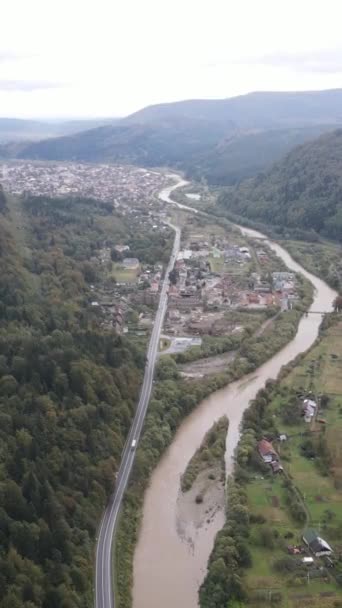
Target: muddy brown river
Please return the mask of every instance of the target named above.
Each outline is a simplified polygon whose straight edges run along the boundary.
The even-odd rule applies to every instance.
[[[200,507],[193,501],[185,504],[180,492],[180,478],[188,462],[200,444],[204,435],[216,420],[224,414],[230,419],[226,447],[226,473],[231,473],[233,465],[233,456],[239,437],[239,428],[243,412],[267,379],[277,377],[281,367],[309,348],[316,339],[322,318],[320,314],[310,314],[301,319],[295,338],[273,357],[254,372],[218,391],[202,401],[194,411],[184,421],[178,430],[171,445],[164,454],[152,475],[149,487],[145,494],[142,523],[134,557],[133,608],[198,608],[198,589],[205,575],[207,562],[213,546],[215,535],[224,524],[224,505],[223,492],[217,494],[216,504],[207,503],[207,513],[198,514]],[[301,273],[311,281],[315,289],[314,300],[309,312],[331,312],[336,293],[322,281],[308,272],[292,259],[288,252],[276,243],[266,240],[267,244],[281,257],[289,269]],[[160,198],[168,203],[173,203],[170,195],[173,188],[167,188],[160,193]],[[244,234],[257,238],[266,238],[261,233],[240,227]],[[185,185],[183,181],[175,186]]]

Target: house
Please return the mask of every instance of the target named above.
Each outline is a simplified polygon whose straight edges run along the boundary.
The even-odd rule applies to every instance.
[[[253,293],[248,293],[247,296],[248,300],[250,304],[259,304],[260,302],[260,298],[258,294],[251,292]]]
[[[315,415],[317,406],[316,402],[311,399],[307,398],[303,400],[303,410],[305,422],[311,422],[311,421]]]
[[[152,292],[157,293],[159,289],[159,282],[157,281],[153,281],[151,282],[151,286],[150,288]]]
[[[258,451],[264,462],[269,464],[273,461],[278,461],[279,459],[277,452],[274,449],[271,443],[265,439],[262,439],[262,440],[258,442]]]
[[[192,250],[190,249],[184,249],[178,253],[177,260],[187,260],[191,259],[192,255]]]
[[[327,542],[319,536],[319,534],[313,528],[309,528],[304,531],[303,536],[303,540],[313,554],[317,557],[332,555],[333,550]]]
[[[122,253],[130,250],[130,247],[127,245],[116,245],[113,249],[119,253]]]
[[[122,264],[126,269],[135,270],[139,268],[140,264],[138,259],[136,258],[124,258],[122,262]]]

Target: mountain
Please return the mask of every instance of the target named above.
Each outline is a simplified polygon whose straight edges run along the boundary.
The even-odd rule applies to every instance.
[[[296,148],[268,171],[242,183],[238,186],[230,189],[219,198],[219,205],[224,209],[244,217],[284,228],[300,229],[308,232],[312,231],[342,241],[342,128]]]
[[[205,120],[209,122],[221,122],[232,121],[237,128],[273,128],[285,126],[299,126],[325,123],[329,124],[338,122],[342,123],[342,88],[333,90],[298,92],[257,92],[221,100],[190,100],[149,106],[129,116],[127,120],[136,123],[151,123],[169,121],[175,118]]]
[[[180,165],[196,154],[202,153],[216,143],[222,135],[222,125],[218,123],[211,124],[206,121],[187,119],[176,119],[169,123],[157,124],[139,124],[123,122],[116,126],[108,126],[84,132],[76,135],[47,140],[26,146],[19,154],[19,158],[51,160],[81,160],[91,162],[119,162],[151,166],[174,165]],[[232,124],[227,124],[226,129],[227,134],[232,131]]]
[[[66,135],[98,127],[102,125],[115,122],[116,119],[90,119],[62,121],[41,121],[12,118],[0,118],[0,143],[16,142],[23,140],[39,140],[51,137]]]
[[[108,125],[80,133],[25,145],[16,150],[11,147],[1,149],[2,156],[15,156],[19,158],[49,160],[72,160],[94,162],[114,162],[153,166],[167,165],[182,169],[190,176],[205,176],[210,184],[233,184],[266,168],[294,146],[342,124],[342,89],[337,90],[291,93],[280,93],[260,92],[223,100],[193,100],[149,106],[112,125]]]

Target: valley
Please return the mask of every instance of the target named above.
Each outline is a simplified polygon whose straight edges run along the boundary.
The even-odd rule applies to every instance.
[[[23,373],[13,353],[3,346],[2,405],[6,413],[6,399],[32,390],[36,399],[49,399],[62,426],[65,422],[60,409],[83,409],[77,459],[92,445],[91,465],[104,489],[95,502],[77,479],[61,490],[66,474],[47,474],[32,455],[35,468],[53,485],[57,504],[63,492],[82,492],[82,513],[92,512],[94,525],[81,521],[74,527],[73,514],[62,502],[61,524],[79,563],[78,537],[87,538],[88,553],[83,566],[76,566],[61,541],[61,550],[69,566],[64,569],[62,590],[49,575],[38,573],[30,596],[56,602],[70,592],[76,608],[82,595],[89,604],[92,593],[82,574],[90,571],[90,551],[96,541],[96,608],[147,608],[180,605],[220,608],[227,603],[241,607],[253,603],[297,608],[321,600],[330,608],[339,601],[339,404],[338,367],[339,357],[338,323],[331,313],[341,282],[340,247],[328,238],[340,239],[339,130],[296,148],[266,172],[253,177],[261,167],[245,152],[250,145],[255,157],[266,144],[265,167],[277,141],[279,157],[296,143],[331,129],[329,125],[294,124],[284,130],[280,107],[275,111],[272,134],[263,128],[236,134],[234,121],[227,120],[228,114],[238,116],[235,104],[252,100],[248,97],[216,106],[217,119],[202,118],[212,104],[201,106],[202,117],[189,119],[187,105],[174,107],[162,127],[150,124],[154,112],[170,112],[164,106],[134,115],[119,124],[57,140],[28,145],[22,159],[2,159],[0,180],[8,194],[0,197],[4,243],[10,243],[4,262],[3,293],[13,286],[12,267],[20,268],[17,298],[4,300],[2,327],[10,344],[16,338],[11,319],[19,318],[20,328],[45,344],[51,331],[69,333],[77,346],[70,367],[53,349],[54,372],[39,367],[40,385],[33,371]],[[17,531],[17,517],[6,497],[10,489],[1,481],[6,514],[4,566],[11,557],[7,532],[13,534],[15,550],[43,570],[56,555],[41,553],[41,532],[35,552],[30,552]],[[322,567],[300,543],[322,527],[333,557]],[[100,414],[101,437],[112,433],[113,445],[107,437],[100,462],[85,418],[93,405]],[[24,590],[6,577],[4,603],[23,597]],[[114,378],[113,396],[95,387],[94,378]],[[30,501],[23,464],[15,479],[25,499]],[[186,147],[170,149],[175,120]],[[177,166],[200,179],[196,184],[170,171]],[[54,462],[61,436],[53,437],[48,462]],[[263,394],[266,407],[256,422],[252,415]],[[216,148],[224,120],[226,132],[224,147]],[[38,505],[33,516],[26,512],[25,521],[33,525],[40,513]],[[205,167],[211,145],[215,151],[208,174]],[[123,386],[133,373],[136,378],[127,394]],[[140,168],[140,136],[143,143],[145,168]],[[240,174],[237,165],[241,153],[247,163]],[[111,561],[113,539],[115,590],[114,597]],[[95,155],[91,142],[99,136],[101,144]],[[254,97],[255,124],[262,120]],[[109,497],[100,528],[95,525]],[[114,402],[119,404],[113,419],[108,413]],[[271,238],[254,229],[266,225]],[[262,457],[265,444],[272,467]],[[101,350],[115,335],[115,345]],[[313,111],[323,116],[323,103]],[[304,594],[300,588],[306,582],[311,587]],[[16,566],[25,578],[29,570]],[[25,417],[24,428],[33,429]],[[222,166],[215,162],[222,152]],[[105,153],[100,149],[108,136]],[[297,553],[310,560],[300,562]]]
[[[99,1],[78,3],[11,0],[1,13],[0,73],[0,608],[342,608],[342,85],[341,6],[338,0],[276,3],[269,0],[230,2]]]

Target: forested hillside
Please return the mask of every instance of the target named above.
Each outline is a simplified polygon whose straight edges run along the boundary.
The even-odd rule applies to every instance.
[[[332,239],[342,240],[342,130],[340,129],[301,146],[288,154],[284,159],[267,172],[259,175],[222,195],[218,202],[221,208],[248,218],[284,228],[305,230],[308,234],[312,231]]]
[[[296,146],[311,140],[330,130],[334,130],[332,126],[326,125],[317,125],[308,127],[296,128],[272,129],[248,132],[235,132],[230,136],[224,138],[215,146],[207,150],[202,154],[188,160],[186,165],[186,169],[191,177],[200,180],[204,178],[210,185],[235,185],[245,179],[252,177],[271,166]]]
[[[10,198],[0,214],[0,439],[1,458],[0,479],[0,608],[84,608],[92,605],[93,555],[95,533],[106,499],[111,492],[122,449],[135,406],[144,367],[144,351],[140,343],[102,329],[100,316],[89,307],[90,282],[94,280],[94,269],[89,259],[108,237],[105,225],[117,225],[110,206],[92,201],[35,199],[20,202]],[[118,231],[125,229],[118,218]]]
[[[181,118],[170,121],[154,124],[122,124],[94,129],[75,135],[47,140],[29,145],[23,148],[18,154],[19,158],[51,160],[81,160],[91,162],[113,162],[152,166],[175,165],[184,162],[195,154],[201,153],[209,147],[215,144],[222,134],[222,124]],[[229,122],[224,128],[224,133],[230,133],[233,127]]]

